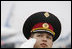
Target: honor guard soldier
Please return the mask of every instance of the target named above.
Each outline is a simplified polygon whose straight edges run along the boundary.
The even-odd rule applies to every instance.
[[[29,40],[30,39],[36,39],[36,41],[33,45],[33,48],[51,48],[53,44],[53,43],[59,36],[61,32],[61,24],[58,18],[56,18],[58,17],[49,12],[38,12],[33,14],[25,21],[23,28],[23,33],[25,37]],[[30,45],[30,42],[29,43]],[[27,46],[28,46],[28,45],[27,44]]]

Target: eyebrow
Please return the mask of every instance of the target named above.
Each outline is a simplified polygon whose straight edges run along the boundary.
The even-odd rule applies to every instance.
[[[46,33],[48,37],[49,36],[53,36],[48,33]],[[41,35],[45,33],[37,32],[39,33],[37,34],[41,34]]]

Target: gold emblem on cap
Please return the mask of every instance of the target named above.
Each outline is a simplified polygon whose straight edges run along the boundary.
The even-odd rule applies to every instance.
[[[46,16],[44,17],[49,17],[49,13],[47,12],[43,14]]]
[[[48,23],[44,23],[42,26],[44,27],[42,28],[49,28],[49,27]]]

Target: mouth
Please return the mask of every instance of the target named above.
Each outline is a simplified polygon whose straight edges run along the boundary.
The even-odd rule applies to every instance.
[[[43,47],[47,47],[47,44],[43,43],[39,44]]]

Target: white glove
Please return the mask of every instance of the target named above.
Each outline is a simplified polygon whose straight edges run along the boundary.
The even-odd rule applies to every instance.
[[[20,48],[33,48],[36,42],[36,39],[32,38],[31,38],[28,40],[23,44],[22,44]]]

